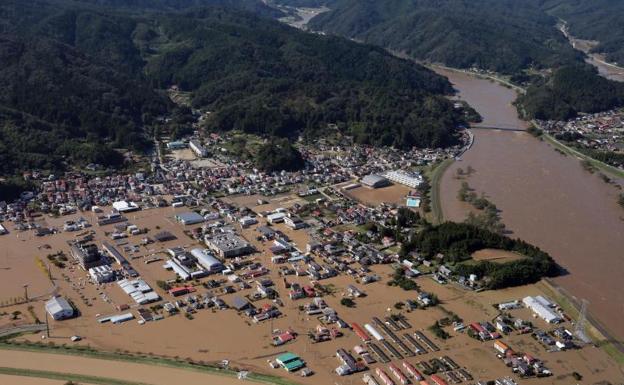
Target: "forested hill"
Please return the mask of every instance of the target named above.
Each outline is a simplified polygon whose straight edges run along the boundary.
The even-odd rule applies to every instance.
[[[168,16],[157,20],[158,28],[145,32],[154,38],[146,43],[154,47],[164,42],[147,64],[147,75],[163,86],[176,83],[184,89],[193,91],[193,105],[214,111],[211,124],[216,128],[235,129],[264,134],[287,136],[307,130],[319,130],[333,122],[360,142],[401,146],[443,146],[453,143],[454,128],[460,121],[459,115],[442,95],[452,91],[449,83],[429,70],[405,60],[397,59],[380,48],[354,43],[344,39],[304,33],[283,25],[245,13],[210,9],[172,17]]]
[[[592,50],[598,53],[604,53],[608,61],[624,64],[624,1],[620,0],[533,0],[543,9],[549,13],[566,21],[573,36],[589,40],[595,40],[600,43]]]
[[[624,83],[609,80],[599,75],[594,67],[587,64],[578,64],[580,65],[567,66],[557,69],[553,74],[542,81],[530,86],[525,94],[519,97],[517,102],[527,119],[552,120],[566,120],[576,117],[578,113],[592,113],[609,110],[624,105]]]
[[[530,67],[550,67],[581,60],[580,53],[572,49],[564,37],[555,27],[557,20],[529,1],[505,0],[385,0],[336,0],[331,5],[331,10],[312,19],[309,25],[314,29],[345,36],[405,53],[420,59],[443,63],[455,67],[465,68],[474,66],[503,73],[514,73]],[[286,4],[290,0],[279,0]]]
[[[7,174],[23,168],[59,166],[62,158],[66,157],[68,161],[97,161],[102,164],[119,164],[119,158],[101,159],[99,153],[110,154],[108,146],[94,146],[93,157],[83,157],[81,143],[105,141],[114,146],[129,148],[141,148],[146,142],[142,132],[145,121],[167,111],[169,102],[144,84],[106,66],[98,64],[72,47],[45,38],[27,39],[3,34],[0,38],[0,88],[0,145],[3,158],[0,162],[2,174]]]
[[[447,80],[414,63],[396,58],[380,48],[359,44],[340,38],[307,34],[250,12],[224,7],[205,7],[188,10],[172,7],[182,1],[157,0],[149,9],[142,8],[140,0],[125,2],[126,8],[114,8],[116,0],[48,0],[28,1],[8,0],[0,3],[0,28],[3,34],[0,43],[0,78],[3,90],[0,100],[0,112],[3,116],[0,132],[4,174],[26,168],[56,166],[77,161],[116,164],[120,158],[111,154],[110,162],[98,155],[86,156],[88,148],[110,154],[110,146],[138,148],[150,140],[143,132],[158,116],[169,113],[172,107],[162,92],[156,91],[175,84],[192,93],[193,105],[211,111],[210,128],[224,130],[239,129],[268,136],[274,135],[292,137],[303,132],[317,134],[331,123],[360,142],[401,146],[444,146],[455,143],[455,128],[463,122],[463,115],[443,96],[453,91]],[[229,4],[235,0],[195,0],[196,4],[212,3]]]

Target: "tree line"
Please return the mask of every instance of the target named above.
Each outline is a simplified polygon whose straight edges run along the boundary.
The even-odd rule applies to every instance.
[[[455,263],[455,273],[462,276],[468,276],[473,273],[480,277],[486,277],[486,286],[491,289],[496,289],[533,283],[546,276],[555,276],[558,272],[558,267],[550,255],[542,250],[519,239],[513,239],[491,231],[465,223],[446,222],[437,226],[429,225],[402,245],[401,254],[406,255],[413,251],[417,251],[421,256],[428,260],[432,259],[440,253],[445,261]],[[473,252],[489,248],[514,252],[522,255],[526,258],[504,263],[494,263],[487,261],[482,261],[470,263],[460,263],[470,260]]]

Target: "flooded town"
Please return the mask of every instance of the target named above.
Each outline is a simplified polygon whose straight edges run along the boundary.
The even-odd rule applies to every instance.
[[[495,380],[502,384],[532,383],[567,384],[576,375],[596,381],[619,376],[619,369],[606,352],[591,343],[590,333],[601,334],[588,323],[586,334],[577,334],[575,309],[556,303],[564,298],[558,285],[588,301],[591,313],[603,311],[596,293],[584,292],[583,282],[618,273],[618,264],[607,267],[587,259],[585,252],[616,257],[623,238],[599,231],[603,223],[592,223],[590,218],[613,218],[611,230],[623,227],[616,207],[598,199],[591,205],[576,205],[567,200],[613,193],[610,187],[526,132],[473,128],[458,147],[442,150],[399,150],[348,145],[343,138],[328,138],[301,147],[308,166],[303,172],[262,173],[227,149],[242,139],[236,134],[167,142],[162,153],[151,158],[153,173],[95,175],[73,172],[57,176],[33,172],[24,176],[40,182],[41,190],[24,194],[19,201],[2,206],[4,234],[1,279],[4,296],[2,324],[16,328],[32,322],[43,326],[39,334],[17,338],[9,343],[73,346],[168,358],[237,368],[239,372],[273,375],[285,370],[296,383],[349,383],[355,375],[370,384],[421,381],[438,384]],[[511,235],[534,242],[548,251],[575,278],[572,285],[565,274],[552,282],[484,292],[487,276],[461,276],[439,253],[435,259],[407,250],[405,234],[422,227],[431,218],[430,175],[442,162],[455,160],[440,181],[443,218],[462,222],[470,209],[456,199],[457,168],[470,167],[475,170],[465,177],[474,188],[495,202]],[[476,261],[522,261],[523,255],[487,248],[471,256]],[[523,127],[515,118],[507,120],[498,107],[493,118],[481,109],[485,126]],[[618,301],[619,292],[605,280],[591,283],[602,295]],[[483,91],[462,88],[463,74],[455,84],[462,96],[479,109],[480,103],[471,98]],[[580,178],[588,181],[582,186],[596,190],[562,194],[561,188]],[[479,87],[493,87],[510,102],[512,90],[479,79]],[[559,194],[554,198],[537,203],[533,194]],[[591,215],[569,213],[570,205],[576,210],[587,210]],[[558,171],[543,171],[544,163]]]
[[[167,1],[142,2],[42,0],[36,4],[9,1],[0,7],[2,74],[7,97],[0,97],[0,341],[0,385],[228,385],[254,383],[285,385],[624,385],[624,293],[617,284],[624,273],[624,71],[614,58],[621,57],[619,29],[605,40],[600,8],[621,9],[607,0],[592,5],[583,0],[535,1],[520,5],[489,0],[428,2],[323,0]],[[592,29],[583,34],[578,14],[592,14]]]

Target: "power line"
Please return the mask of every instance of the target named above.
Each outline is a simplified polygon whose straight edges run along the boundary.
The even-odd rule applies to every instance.
[[[581,299],[581,306],[578,319],[576,323],[575,328],[574,334],[581,340],[586,344],[591,343],[591,339],[587,336],[586,331],[587,313],[587,309],[588,301],[585,299]]]

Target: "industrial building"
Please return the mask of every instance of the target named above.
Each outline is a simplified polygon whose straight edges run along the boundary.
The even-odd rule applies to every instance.
[[[246,241],[234,233],[225,233],[209,237],[206,237],[205,242],[207,246],[219,256],[222,258],[230,258],[245,255],[251,253],[253,250],[252,246]]]
[[[198,264],[211,273],[215,273],[220,272],[225,269],[223,263],[214,256],[210,251],[205,249],[196,248],[191,250],[191,254],[197,259]]]
[[[191,140],[189,143],[189,147],[198,157],[203,158],[208,156],[208,151],[199,141],[195,140]]]
[[[115,277],[115,273],[109,265],[101,265],[103,266],[98,266],[88,269],[89,274],[94,281],[99,284],[113,281]]]
[[[48,314],[55,320],[62,320],[70,318],[74,316],[74,310],[67,300],[62,297],[53,297],[45,303],[45,308]]]
[[[258,223],[258,220],[255,218],[250,216],[246,216],[239,219],[239,222],[242,228],[246,228],[253,225]]]
[[[199,214],[195,212],[189,211],[191,212],[188,212],[176,214],[174,218],[180,223],[184,225],[191,225],[198,224],[204,222],[204,217]]]
[[[120,264],[130,277],[137,277],[138,273],[134,269],[125,257],[113,246],[107,242],[102,242],[102,249],[107,253],[119,264]]]
[[[390,181],[386,178],[382,176],[374,174],[370,174],[362,178],[361,183],[365,186],[371,188],[378,188],[385,187],[390,185]]]
[[[336,355],[341,362],[343,364],[335,369],[336,373],[340,375],[348,375],[356,372],[360,370],[361,368],[357,363],[353,356],[343,349],[337,349]]]
[[[117,282],[122,290],[132,298],[137,304],[142,305],[158,301],[160,300],[160,296],[156,293],[152,291],[152,289],[144,280],[140,279],[132,280],[124,279]]]
[[[292,215],[290,216],[285,216],[284,221],[285,225],[295,230],[297,230],[305,227],[307,225],[306,224],[302,219],[297,216]]]
[[[293,353],[287,352],[280,355],[276,358],[276,362],[282,367],[289,372],[295,371],[305,366],[305,362],[298,356]]]
[[[166,250],[173,257],[162,266],[166,269],[173,270],[182,280],[197,279],[207,276],[210,272],[203,267],[198,261],[195,254],[188,252],[182,248],[177,247]]]
[[[75,243],[71,246],[70,253],[73,258],[77,260],[77,261],[83,269],[87,270],[91,268],[105,264],[105,262],[95,244],[87,244]]]
[[[524,305],[541,318],[545,321],[549,323],[559,323],[563,321],[562,317],[551,308],[553,306],[551,302],[540,296],[535,297],[527,296],[522,301]]]
[[[277,212],[269,215],[266,217],[268,223],[270,224],[274,224],[284,222],[284,220],[286,216],[286,214],[281,212]]]
[[[113,209],[120,213],[124,213],[136,211],[140,210],[140,208],[136,203],[123,200],[121,201],[117,201],[112,203]]]

